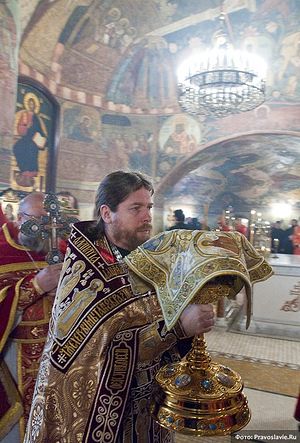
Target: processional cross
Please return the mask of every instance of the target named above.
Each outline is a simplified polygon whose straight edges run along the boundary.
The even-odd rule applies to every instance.
[[[54,264],[62,262],[65,256],[59,251],[58,244],[58,237],[63,238],[70,234],[72,224],[79,220],[75,217],[67,217],[61,214],[60,204],[57,196],[53,193],[48,193],[45,197],[43,205],[47,215],[41,217],[40,221],[35,218],[28,220],[21,225],[21,232],[25,235],[32,238],[39,238],[42,240],[49,239],[49,251],[46,256],[46,261],[50,264]]]

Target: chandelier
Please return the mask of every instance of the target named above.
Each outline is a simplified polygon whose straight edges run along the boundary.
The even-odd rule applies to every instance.
[[[221,11],[220,19],[222,26],[221,30],[216,34],[216,43],[215,47],[199,54],[194,54],[184,62],[178,71],[179,104],[183,110],[191,114],[201,114],[222,117],[232,114],[248,111],[257,107],[265,101],[265,62],[255,54],[234,49],[230,43],[225,27],[225,14]]]

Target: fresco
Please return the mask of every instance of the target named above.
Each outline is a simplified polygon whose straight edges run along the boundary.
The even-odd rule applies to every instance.
[[[262,55],[268,65],[266,102],[255,110],[219,119],[213,117],[184,115],[184,132],[179,123],[177,133],[175,119],[182,116],[178,103],[176,81],[176,68],[184,59],[195,51],[214,46],[219,29],[220,0],[187,1],[179,0],[111,0],[53,0],[40,2],[23,37],[20,51],[21,69],[51,86],[63,106],[68,109],[61,121],[58,176],[60,181],[70,180],[74,189],[90,188],[106,171],[118,168],[137,168],[151,175],[157,188],[168,197],[172,186],[174,195],[199,196],[217,209],[230,197],[236,206],[249,208],[256,199],[260,204],[267,204],[276,193],[299,203],[299,165],[295,141],[300,129],[299,61],[300,55],[299,42],[300,2],[296,0],[226,0],[222,2],[227,16],[227,28],[234,46]],[[130,124],[125,124],[117,115],[124,117]],[[266,139],[262,134],[275,134]],[[188,181],[182,186],[184,174]],[[103,115],[109,115],[108,120],[102,120]]]
[[[294,137],[286,135],[257,135],[255,136],[246,136],[239,139],[219,143],[196,154],[186,165],[186,171],[190,168],[189,162],[193,162],[193,170],[189,172],[185,172],[183,167],[175,173],[175,185],[170,184],[164,192],[167,207],[173,201],[185,201],[189,196],[193,197],[195,207],[199,207],[199,212],[204,203],[209,204],[209,214],[215,216],[221,213],[228,206],[232,206],[235,212],[248,213],[254,206],[263,208],[267,207],[273,202],[282,199],[287,202],[291,202],[296,207],[300,208],[300,137]],[[183,177],[178,179],[180,172]]]
[[[300,4],[292,0],[284,2],[272,1],[262,1],[258,0],[254,2],[224,2],[224,9],[228,14],[228,18],[230,25],[230,34],[235,47],[260,55],[268,65],[268,73],[266,81],[269,95],[278,100],[296,101],[299,97],[299,69],[300,63],[299,26]],[[220,25],[213,15],[215,12],[211,4],[211,12],[200,18],[197,23],[163,35],[171,48],[176,60],[175,65],[179,65],[184,58],[198,50],[212,47]],[[217,12],[219,5],[215,5]]]
[[[55,165],[54,160],[56,124],[58,115],[58,110],[57,103],[49,93],[40,89],[32,82],[28,83],[25,79],[19,81],[18,86],[16,109],[14,127],[14,139],[12,147],[12,152],[10,172],[10,185],[15,190],[24,190],[30,192],[34,190],[39,191],[49,191],[54,189],[55,185]]]
[[[60,46],[64,45],[64,50],[59,49],[60,53],[59,61],[62,66],[62,74],[69,84],[90,89],[92,84],[94,90],[105,93],[108,87],[107,100],[112,102],[143,107],[169,106],[171,90],[174,102],[174,84],[171,65],[172,61],[165,41],[158,37],[149,37],[139,38],[136,23],[143,23],[144,31],[149,32],[157,21],[164,23],[158,14],[156,3],[141,0],[137,9],[135,1],[130,0],[125,3],[118,2],[112,7],[109,2],[91,2],[90,6],[83,5],[75,6],[59,37]],[[100,78],[98,64],[103,64],[104,59],[106,68]],[[153,16],[153,22],[143,20],[146,15],[149,19]],[[115,77],[112,71],[118,66]]]
[[[162,124],[159,134],[158,142],[159,144],[159,148],[157,160],[157,165],[156,176],[163,176],[168,172],[181,160],[185,157],[189,156],[197,150],[198,145],[202,142],[204,138],[200,123],[190,116],[185,114],[179,114],[169,118],[164,122]]]
[[[101,148],[105,149],[111,169],[126,169],[137,170],[150,176],[153,176],[153,169],[152,158],[155,151],[154,128],[155,118],[149,118],[143,121],[133,116],[128,122],[124,121],[123,126],[118,123],[118,116],[115,116],[115,119],[110,119],[110,124],[102,124],[102,139]]]
[[[207,140],[213,140],[218,134],[218,137],[227,137],[239,133],[267,131],[273,132],[283,128],[290,131],[299,131],[300,127],[300,119],[299,121],[300,110],[300,106],[282,105],[276,104],[269,106],[264,104],[250,112],[233,115],[230,115],[222,119],[210,119],[209,129],[207,131]]]
[[[155,144],[153,136],[155,119],[150,117],[146,119],[147,123],[136,117],[129,118],[115,114],[102,114],[93,108],[65,103],[63,107],[63,136],[61,140],[61,147],[58,160],[58,174],[67,182],[79,181],[86,184],[94,182],[98,184],[99,180],[109,171],[120,169],[128,169],[137,170],[152,176],[152,160]]]
[[[0,165],[0,187],[7,187],[9,183],[10,144],[12,143],[13,133],[14,112],[16,93],[17,71],[17,30],[13,15],[7,6],[1,2],[0,7],[0,93],[0,97],[2,108],[0,115],[0,150],[1,154]]]
[[[66,107],[64,114],[64,135],[70,139],[88,143],[96,142],[99,137],[100,124],[99,120],[99,116],[97,112],[88,108],[83,107],[75,105]]]
[[[135,0],[102,2],[89,0],[82,2],[43,2],[43,9],[38,7],[37,14],[45,14],[39,19],[42,23],[56,16],[55,27],[51,31],[37,37],[34,32],[28,33],[22,45],[25,49],[22,59],[44,72],[43,65],[50,65],[51,61],[43,49],[46,46],[54,48],[51,70],[60,69],[66,85],[90,89],[92,84],[94,90],[104,92],[109,87],[108,99],[115,103],[135,105],[142,86],[144,108],[148,109],[155,108],[165,108],[169,105],[163,99],[157,100],[155,96],[155,85],[158,85],[157,92],[163,97],[163,91],[168,87],[168,102],[175,102],[176,91],[171,85],[176,79],[176,68],[185,57],[197,50],[212,47],[219,29],[220,0],[188,1],[174,0],[170,2],[154,0],[140,0],[138,9]],[[264,58],[269,67],[267,81],[268,93],[274,101],[282,101],[294,102],[299,100],[299,30],[300,2],[293,0],[226,0],[223,7],[227,15],[229,34],[235,46],[256,53]],[[138,85],[137,89],[129,83],[127,91],[122,82],[123,76]],[[40,31],[40,26],[36,26],[36,32]]]
[[[176,91],[176,84],[174,76],[174,69],[172,59],[165,40],[159,37],[147,37],[131,46],[119,64],[107,90],[106,99],[115,103],[120,103],[143,109],[158,108],[172,106],[177,106]]]
[[[24,30],[30,19],[30,18],[39,2],[39,0],[19,0],[20,10],[20,16],[21,30],[24,31]]]

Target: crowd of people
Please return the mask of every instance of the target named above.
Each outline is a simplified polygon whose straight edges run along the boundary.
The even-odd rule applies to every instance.
[[[204,230],[209,230],[211,229],[202,222],[200,222],[197,217],[190,217],[186,218],[184,213],[182,209],[177,209],[173,211],[173,223],[169,228],[168,226],[167,230],[183,229],[194,230],[199,230],[206,229]]]
[[[270,233],[271,245],[271,252],[276,253],[300,255],[300,227],[297,219],[291,219],[289,228],[283,229],[283,221],[277,221],[272,224]],[[208,226],[201,222],[195,217],[185,217],[184,211],[181,209],[177,209],[173,211],[173,224],[167,228],[167,230],[182,229],[187,229],[192,230],[196,229],[211,230]],[[239,232],[248,238],[249,234],[249,229],[242,221],[242,217],[236,217],[232,223],[228,224],[223,216],[220,216],[217,221],[217,226],[213,229],[226,232],[236,231]]]
[[[44,260],[50,246],[46,240],[24,236],[20,228],[29,219],[40,220],[45,214],[43,194],[34,192],[21,200],[15,221],[5,220],[0,230],[0,421],[0,442],[6,443],[37,443],[106,441],[113,442],[172,442],[175,435],[157,424],[151,417],[148,409],[154,377],[160,367],[167,362],[177,361],[190,349],[192,336],[210,331],[214,324],[214,310],[211,304],[190,304],[181,310],[172,328],[166,328],[165,320],[155,287],[137,279],[134,251],[143,251],[144,258],[165,243],[169,237],[179,242],[176,233],[164,232],[152,242],[151,238],[153,197],[154,190],[151,182],[140,173],[117,171],[106,176],[99,185],[95,203],[96,220],[92,222],[78,222],[73,225],[63,264],[48,265]],[[210,229],[195,219],[185,220],[183,210],[174,210],[174,225],[168,230],[181,229],[193,230]],[[174,269],[166,271],[173,276]]]

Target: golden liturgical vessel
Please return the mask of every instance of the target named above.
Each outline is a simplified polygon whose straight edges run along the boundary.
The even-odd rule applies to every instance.
[[[272,269],[246,238],[237,232],[213,232],[176,230],[171,232],[159,234],[138,248],[125,259],[132,274],[132,286],[141,291],[146,281],[155,287],[167,329],[173,328],[185,307],[190,303],[215,303],[222,297],[234,298],[244,286],[247,299],[247,327],[249,326],[251,309],[251,289],[254,282],[264,280],[272,275]],[[157,374],[150,405],[150,411],[155,420],[163,427],[181,433],[196,436],[212,436],[232,434],[246,426],[251,416],[246,397],[243,392],[243,383],[239,374],[226,366],[213,362],[207,351],[204,335],[194,337],[191,350],[180,362],[170,363],[160,369]]]
[[[239,374],[226,366],[220,365],[212,362],[210,357],[206,350],[205,342],[203,337],[198,336],[194,338],[192,349],[181,362],[167,365],[160,370],[156,377],[157,386],[155,388],[150,409],[151,413],[159,424],[164,427],[179,432],[199,436],[227,435],[239,430],[246,426],[251,416],[246,397],[243,392],[243,383]]]
[[[194,338],[192,348],[184,358],[178,363],[169,364],[160,369],[156,377],[156,383],[150,408],[152,415],[161,426],[179,432],[199,436],[227,435],[239,430],[246,426],[251,416],[246,397],[243,392],[243,383],[239,374],[228,367],[212,362],[206,348],[205,340],[203,334]],[[228,295],[234,281],[226,277],[218,277],[204,287],[197,298],[202,302],[213,302],[224,295]]]

